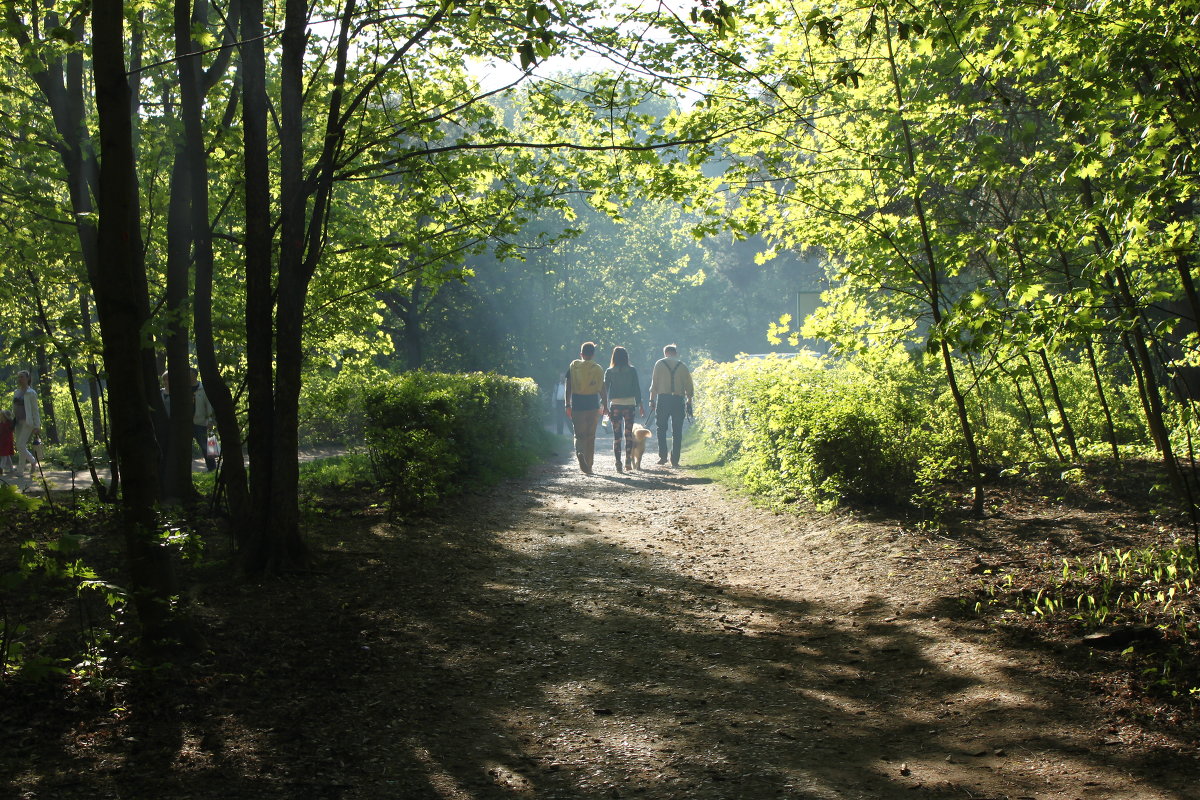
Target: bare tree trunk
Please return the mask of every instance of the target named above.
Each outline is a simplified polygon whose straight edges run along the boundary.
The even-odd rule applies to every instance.
[[[407,298],[401,297],[391,290],[380,294],[379,298],[388,308],[400,323],[400,329],[393,338],[393,343],[398,352],[403,352],[405,356],[405,365],[408,370],[420,369],[423,364],[423,335],[420,308],[420,298],[422,286],[421,280],[417,279],[414,283],[411,296]]]
[[[1120,456],[1117,444],[1117,436],[1114,422],[1103,381],[1099,369],[1093,345],[1090,338],[1085,340],[1085,349],[1105,419],[1113,459],[1115,463],[1120,463]]]
[[[92,16],[94,75],[102,159],[99,177],[99,205],[97,283],[93,286],[99,314],[109,388],[113,438],[124,479],[122,506],[131,595],[146,643],[153,646],[185,638],[183,628],[171,605],[178,593],[171,550],[162,546],[156,527],[158,453],[148,404],[142,331],[150,310],[141,301],[148,296],[141,256],[140,216],[132,141],[131,95],[124,60],[124,0],[94,0]]]
[[[81,444],[93,484],[101,501],[107,499],[107,490],[100,480],[96,470],[86,424],[83,417],[79,401],[75,377],[70,355],[56,341],[55,346],[66,375],[68,391],[79,427]],[[38,319],[45,335],[49,340],[54,338],[45,303],[41,295],[36,272],[29,268],[28,274],[33,290],[32,294]]]
[[[302,349],[303,310],[307,287],[305,276],[306,200],[309,195],[303,184],[303,65],[307,28],[307,3],[302,0],[287,0],[282,38],[280,117],[280,181],[281,191],[280,250],[276,291],[274,413],[272,421],[272,438],[270,500],[271,513],[262,545],[256,554],[259,569],[276,573],[305,563],[308,551],[299,533],[297,435]]]
[[[1139,307],[1130,289],[1126,275],[1118,263],[1114,268],[1111,276],[1106,276],[1118,312],[1134,323],[1131,331],[1121,333],[1126,349],[1138,379],[1140,394],[1149,430],[1163,459],[1164,467],[1172,487],[1180,497],[1187,497],[1188,491],[1184,477],[1174,452],[1163,416],[1162,400],[1154,372],[1154,364],[1145,340],[1145,332],[1148,327],[1143,309]],[[1097,235],[1097,252],[1101,243],[1109,254],[1114,251],[1114,242],[1103,222],[1097,221],[1095,227]],[[1091,179],[1083,179],[1082,184],[1084,205],[1090,209],[1094,207]]]
[[[176,48],[181,57],[179,63],[184,165],[190,177],[188,202],[189,224],[195,268],[194,316],[197,360],[206,394],[213,407],[224,451],[222,478],[234,526],[235,539],[245,538],[241,527],[248,521],[249,503],[240,429],[237,422],[235,402],[219,368],[213,334],[212,313],[212,295],[214,264],[209,207],[208,170],[203,128],[204,83],[199,56],[182,57],[187,53],[202,49],[191,39],[191,31],[207,29],[208,9],[204,0],[196,0],[194,12],[188,14],[188,0],[176,0]]]
[[[170,398],[168,418],[162,437],[164,454],[163,465],[163,496],[168,503],[188,500],[193,494],[191,474],[193,398],[189,358],[189,330],[185,313],[190,293],[190,222],[188,202],[191,181],[181,140],[177,142],[171,171],[167,220],[166,295],[167,328],[166,349],[168,379],[166,388]]]
[[[997,367],[1012,382],[1019,404],[1022,408],[1027,428],[1036,449],[1042,458],[1046,458],[1047,454],[1037,434],[1036,425],[1027,401],[1018,376],[1006,369],[1001,362],[997,360]]]
[[[38,342],[35,355],[37,363],[40,403],[42,408],[41,427],[47,443],[57,445],[59,441],[59,437],[53,396],[54,376],[54,371],[50,364],[44,343]]]
[[[249,479],[250,507],[246,532],[253,541],[248,543],[243,535],[245,565],[251,570],[258,569],[267,557],[256,549],[266,547],[261,540],[269,519],[270,503],[274,368],[273,349],[272,234],[265,54],[263,42],[263,0],[242,0],[242,11],[240,76],[243,96],[242,107],[244,150],[246,228],[245,264],[246,286],[246,326],[248,411],[247,446],[251,468]]]
[[[63,356],[63,366],[66,373],[68,383],[71,388],[70,393],[81,439],[81,445],[84,452],[85,462],[90,474],[93,486],[101,500],[105,500],[108,495],[108,491],[99,477],[96,467],[91,444],[88,434],[87,426],[79,400],[76,388],[74,371],[70,359]]]
[[[1046,424],[1050,441],[1059,462],[1067,462],[1066,456],[1062,449],[1057,433],[1054,428],[1045,395],[1028,354],[1022,353],[1022,357],[1041,410],[1041,415]]]
[[[1073,427],[1068,416],[1050,363],[1045,348],[1039,348],[1040,361],[1047,376],[1052,398],[1059,415],[1063,430],[1063,434],[1072,457],[1075,461],[1079,461],[1080,457]]]
[[[87,290],[81,287],[78,294],[78,298],[81,316],[84,342],[88,349],[89,356],[86,367],[88,378],[89,400],[93,441],[103,441],[106,437],[103,419],[101,389],[98,366],[92,356],[94,340],[92,329],[92,320],[91,305],[88,301]]]
[[[954,402],[968,455],[971,484],[973,488],[972,512],[977,516],[982,516],[984,509],[983,468],[964,396],[959,387],[951,352],[944,334],[940,329],[943,321],[938,266],[920,187],[913,187],[912,198],[921,233],[921,240],[928,271],[927,282],[928,300],[948,385]],[[905,104],[892,44],[888,7],[883,5],[885,38],[898,119],[902,131],[905,148],[905,174],[911,179],[916,179],[916,159],[909,123],[904,111]]]

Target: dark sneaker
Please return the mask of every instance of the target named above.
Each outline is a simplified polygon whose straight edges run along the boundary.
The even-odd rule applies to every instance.
[[[667,459],[664,457],[660,457],[657,463],[660,465],[664,465],[667,463]]]

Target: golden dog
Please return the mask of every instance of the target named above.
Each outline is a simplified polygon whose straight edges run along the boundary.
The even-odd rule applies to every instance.
[[[634,469],[641,470],[641,460],[646,448],[647,439],[653,437],[651,431],[639,423],[634,423],[633,428],[633,433],[635,441],[630,455]]]

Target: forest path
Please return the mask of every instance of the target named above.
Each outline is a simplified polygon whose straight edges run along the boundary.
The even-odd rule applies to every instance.
[[[0,706],[0,796],[40,800],[520,800],[768,800],[877,800],[884,798],[1087,800],[1200,800],[1197,741],[1182,741],[1180,731],[1102,702],[1072,665],[1086,662],[1086,647],[1043,643],[962,612],[958,601],[976,548],[997,549],[988,532],[972,543],[849,517],[774,515],[708,481],[702,469],[653,467],[633,475],[617,475],[602,456],[595,476],[582,475],[563,454],[521,479],[463,495],[429,517],[390,521],[377,495],[353,490],[307,509],[305,525],[316,556],[311,570],[251,585],[230,568],[228,540],[206,536],[207,557],[190,568],[188,597],[210,647],[173,669],[132,671],[61,695],[34,683]],[[52,621],[70,627],[77,611],[71,605]]]
[[[617,475],[604,448],[595,476],[584,476],[564,458],[543,466],[535,476],[465,500],[451,516],[407,527],[397,553],[384,543],[358,596],[347,598],[372,659],[370,714],[388,726],[363,735],[361,714],[348,713],[346,737],[360,739],[357,776],[346,776],[341,798],[759,798],[1036,798],[1040,800],[1197,798],[1193,759],[1155,747],[1105,715],[1083,685],[1044,648],[1014,645],[946,600],[966,564],[957,544],[862,521],[781,516],[754,507],[687,468],[650,467],[635,475]]]

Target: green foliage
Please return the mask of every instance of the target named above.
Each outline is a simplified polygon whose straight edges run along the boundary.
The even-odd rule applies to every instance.
[[[129,598],[123,588],[102,578],[81,554],[86,537],[76,534],[59,532],[48,540],[29,540],[20,545],[18,562],[14,568],[0,573],[0,682],[18,676],[25,680],[36,681],[69,674],[81,682],[93,683],[106,681],[106,669]],[[79,640],[67,656],[53,652],[59,648],[37,640],[32,630],[33,622],[23,618],[18,608],[42,595],[73,603],[79,625]],[[35,520],[40,527],[52,527],[62,522],[61,518],[46,517]]]
[[[726,364],[708,364],[696,372],[700,402],[698,413],[705,438],[728,459],[749,490],[787,502],[802,498],[826,507],[845,502],[901,502],[911,499],[919,473],[926,481],[941,478],[957,464],[952,457],[934,465],[921,460],[935,442],[952,440],[953,433],[938,424],[940,418],[917,402],[912,388],[921,381],[913,365],[901,355],[875,366],[804,355],[792,358],[764,360],[748,359]]]
[[[1057,462],[1071,459],[1064,440],[1063,416],[1053,404],[1046,369],[1036,362],[1027,363],[1007,354],[992,360],[981,360],[975,364],[974,403],[979,420],[980,446],[986,461],[1004,468],[1032,462]],[[1061,353],[1050,356],[1048,360],[1077,441],[1081,459],[1100,459],[1110,454],[1113,434],[1119,450],[1127,454],[1145,455],[1152,447],[1135,386],[1132,382],[1105,381],[1104,395],[1116,430],[1110,434],[1097,388],[1089,367],[1077,354]]]
[[[541,424],[541,409],[535,383],[527,379],[515,379],[488,373],[457,375],[416,371],[367,388],[362,397],[367,416],[365,439],[374,475],[387,488],[395,508],[406,510],[426,509],[475,481],[489,482],[521,472],[545,452],[549,439]]]
[[[37,498],[26,496],[11,484],[0,483],[0,513],[7,514],[17,512],[31,511],[41,506],[42,501]]]
[[[303,494],[313,497],[331,496],[350,488],[372,484],[376,481],[371,459],[367,453],[356,453],[317,459],[300,465],[300,489]]]
[[[841,358],[805,356],[771,360],[748,359],[726,364],[709,364],[697,373],[702,408],[701,423],[708,443],[732,462],[748,488],[756,493],[787,500],[801,497],[825,506],[845,502],[910,501],[930,512],[942,512],[951,501],[945,483],[961,478],[967,465],[952,400],[940,383],[937,360],[931,356],[909,356],[904,349],[872,347]],[[1007,365],[984,358],[966,364],[973,383],[968,407],[987,468],[999,471],[1072,461],[1064,443],[1062,417],[1048,399],[1047,373],[1041,364]],[[1065,353],[1047,358],[1065,407],[1071,410],[1081,458],[1102,457],[1110,451],[1109,434],[1089,366]],[[1138,405],[1135,387],[1116,385],[1105,390],[1121,452],[1145,455],[1151,445]],[[1180,419],[1180,439],[1189,428],[1190,420]]]
[[[340,369],[318,372],[304,382],[301,392],[299,414],[299,440],[302,447],[311,447],[323,445],[352,445],[361,443],[367,416],[363,406],[364,389],[388,378],[388,373],[368,364],[343,365]]]

